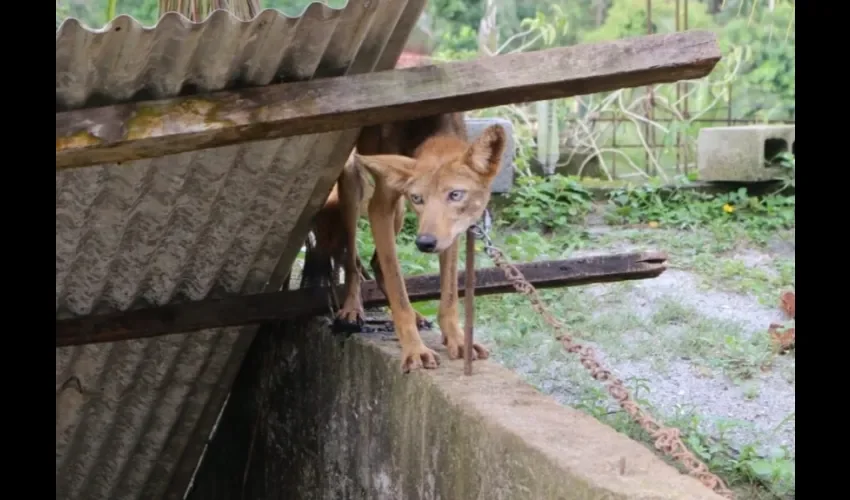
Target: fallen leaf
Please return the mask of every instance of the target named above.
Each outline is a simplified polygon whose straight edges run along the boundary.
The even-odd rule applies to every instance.
[[[772,323],[767,331],[771,337],[772,342],[777,351],[781,353],[788,351],[795,348],[795,327],[785,328],[778,324]]]
[[[782,309],[791,319],[795,319],[795,292],[791,291],[786,291],[781,294],[780,299],[780,305]]]

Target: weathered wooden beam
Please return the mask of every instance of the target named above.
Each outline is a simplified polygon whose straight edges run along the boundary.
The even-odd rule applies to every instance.
[[[479,109],[512,103],[537,101],[702,77],[710,73],[721,56],[715,35],[707,31],[689,31],[483,58],[475,60],[278,85],[145,102],[129,103],[56,113],[56,169],[155,157],[237,143],[362,127],[440,113]]]
[[[60,320],[56,322],[56,347],[136,339],[222,327],[256,324],[319,314],[328,311],[328,291],[325,287],[221,298],[156,307],[106,315],[98,315]],[[658,252],[645,252],[594,256],[555,261],[540,262],[517,265],[526,278],[538,289],[582,285],[586,284],[651,278],[660,275],[666,268],[666,255]],[[493,267],[475,271],[476,295],[488,295],[515,291],[500,269]],[[410,300],[414,302],[436,299],[440,296],[439,275],[424,275],[408,278],[406,282]],[[387,301],[373,280],[362,284],[362,297],[366,307],[386,305]],[[464,296],[465,272],[459,271],[459,296]],[[340,286],[338,296],[342,296],[343,290]]]

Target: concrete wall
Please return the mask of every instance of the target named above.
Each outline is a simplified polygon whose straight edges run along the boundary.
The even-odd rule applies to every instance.
[[[720,499],[691,478],[680,474],[642,446],[579,412],[559,405],[521,381],[516,375],[492,362],[476,362],[474,376],[462,375],[462,362],[445,360],[438,370],[402,375],[398,366],[398,343],[385,336],[353,336],[346,340],[329,334],[324,318],[262,329],[252,347],[194,484],[190,499],[429,499],[457,500],[588,499]],[[426,342],[438,346],[437,336],[425,334]]]

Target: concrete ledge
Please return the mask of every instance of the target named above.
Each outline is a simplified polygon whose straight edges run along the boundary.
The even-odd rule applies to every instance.
[[[247,477],[248,498],[399,499],[489,500],[554,499],[716,499],[720,497],[665,463],[646,448],[579,411],[564,407],[524,383],[516,374],[490,361],[476,362],[474,376],[462,376],[462,361],[448,361],[441,346],[444,361],[438,370],[403,375],[399,370],[399,345],[385,336],[355,336],[343,341],[327,332],[327,321],[316,319],[300,327],[290,325],[260,335],[246,374],[240,374],[243,386],[264,387],[251,398],[240,397],[235,387],[227,412],[241,413],[243,418],[225,417],[211,446],[211,458],[198,475],[194,498],[227,498],[226,486]],[[243,469],[244,460],[234,459],[238,466],[229,472],[222,458],[221,441],[248,434],[237,427],[259,420],[244,412],[254,404],[264,417],[250,469]],[[438,346],[438,334],[425,334],[427,343]]]

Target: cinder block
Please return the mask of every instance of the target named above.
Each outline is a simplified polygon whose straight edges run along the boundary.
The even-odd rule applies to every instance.
[[[778,178],[781,172],[779,168],[766,166],[768,161],[781,152],[795,152],[795,125],[750,125],[748,126],[714,127],[701,129],[698,136],[697,151],[697,165],[700,179],[707,181],[737,181],[741,182],[770,180]]]
[[[501,125],[505,130],[507,137],[507,143],[502,160],[502,167],[499,174],[495,178],[491,188],[491,192],[496,193],[504,193],[509,192],[513,184],[515,167],[514,163],[515,153],[515,146],[512,123],[508,120],[500,118],[488,118],[476,119],[471,118],[465,120],[470,141],[474,140],[488,127],[495,124]]]

